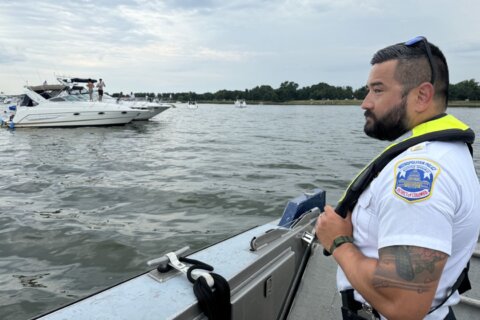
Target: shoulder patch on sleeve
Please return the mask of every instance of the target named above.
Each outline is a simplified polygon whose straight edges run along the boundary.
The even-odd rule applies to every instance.
[[[430,160],[422,159],[402,159],[395,164],[395,173],[394,194],[404,200],[411,203],[426,200],[432,195],[435,181],[440,171],[440,166],[436,163]]]

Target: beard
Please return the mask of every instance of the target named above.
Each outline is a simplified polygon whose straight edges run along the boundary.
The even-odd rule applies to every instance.
[[[406,107],[407,103],[406,98],[402,98],[402,101],[398,104],[392,107],[389,112],[388,112],[380,118],[377,118],[370,110],[366,110],[364,114],[367,121],[364,127],[364,132],[369,136],[375,139],[393,141],[409,130],[406,123]],[[370,117],[371,123],[367,122]]]

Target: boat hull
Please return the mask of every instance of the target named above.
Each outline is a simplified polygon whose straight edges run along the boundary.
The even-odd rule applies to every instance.
[[[298,235],[313,227],[308,225],[287,236],[280,243],[276,243],[257,251],[250,251],[249,244],[252,238],[279,227],[274,224],[266,224],[210,247],[205,251],[198,252],[188,257],[210,264],[215,268],[214,272],[226,278],[231,286],[232,319],[275,319],[279,313],[291,281],[306,246],[302,244]],[[100,319],[193,319],[200,317],[202,313],[198,306],[191,284],[184,275],[175,270],[163,275],[155,270],[140,276],[40,318],[45,320],[66,319],[91,319],[93,314]],[[264,291],[271,287],[270,293]]]
[[[169,109],[171,107],[169,106],[153,106],[149,107],[145,107],[143,108],[131,107],[131,108],[135,110],[141,110],[141,114],[140,112],[133,120],[137,121],[148,120],[165,111]]]
[[[256,227],[190,255],[187,257],[212,265],[215,273],[220,275],[228,281],[231,291],[231,305],[232,319],[275,319],[285,311],[285,306],[292,302],[286,298],[292,293],[290,289],[309,246],[301,237],[307,231],[311,231],[320,211],[316,208],[311,210],[313,205],[325,206],[325,193],[321,190],[313,196],[302,196],[310,203],[306,205],[290,201],[284,214],[286,218]],[[198,319],[204,318],[191,284],[185,275],[175,270],[161,273],[155,269],[147,273],[40,317],[44,320],[75,319],[151,319]],[[298,218],[292,211],[292,207],[299,208],[304,213]],[[279,227],[279,221],[285,224]]]
[[[288,203],[281,219],[253,228],[226,240],[187,256],[213,266],[214,272],[224,277],[229,283],[231,290],[231,320],[281,319],[294,320],[325,319],[341,320],[341,298],[336,288],[335,277],[337,265],[333,259],[323,255],[323,249],[318,243],[313,245],[311,251],[304,240],[306,232],[311,231],[320,211],[312,208],[323,208],[325,204],[325,193],[321,191],[312,196],[307,194]],[[37,318],[44,320],[77,319],[173,319],[177,320],[206,319],[199,307],[192,285],[185,275],[175,270],[161,273],[155,269],[98,293]],[[480,310],[480,286],[480,250],[478,246],[471,263],[470,277],[474,288],[461,296],[461,303],[454,307],[457,319],[479,319]],[[300,267],[307,261],[305,269]],[[303,214],[298,217],[298,211]]]
[[[64,103],[60,102],[44,102],[36,106],[28,107],[26,106],[18,107],[12,119],[5,122],[9,126],[13,121],[13,126],[18,128],[31,127],[64,127],[97,126],[122,125],[130,122],[142,112],[140,111],[108,104],[81,102],[72,103],[68,102]]]
[[[138,112],[129,112],[125,113],[119,112],[104,112],[100,117],[98,113],[85,112],[77,115],[70,113],[43,113],[32,115],[27,115],[24,117],[14,117],[13,122],[15,127],[68,127],[91,126],[123,125],[132,121]]]

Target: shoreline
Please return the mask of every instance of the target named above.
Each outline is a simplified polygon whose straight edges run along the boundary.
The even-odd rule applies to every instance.
[[[343,105],[347,106],[353,105],[357,106],[361,105],[363,100],[355,99],[350,99],[348,100],[295,100],[283,102],[263,101],[247,101],[247,105],[337,105],[341,106]],[[453,107],[480,108],[480,101],[448,101],[448,107]],[[198,101],[199,104],[205,103],[218,104],[234,104],[234,101]]]

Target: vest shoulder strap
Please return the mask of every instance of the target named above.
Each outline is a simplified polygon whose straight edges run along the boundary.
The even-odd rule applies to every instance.
[[[415,137],[410,138],[393,145],[388,148],[370,163],[354,180],[347,189],[343,197],[337,205],[336,210],[342,217],[346,216],[347,212],[353,210],[360,196],[377,175],[381,172],[386,165],[397,156],[409,148],[422,142],[431,141],[462,141],[466,143],[472,156],[473,156],[473,150],[472,145],[474,141],[475,137],[473,130],[469,129],[465,130],[457,129],[448,129],[446,130],[428,133]]]

